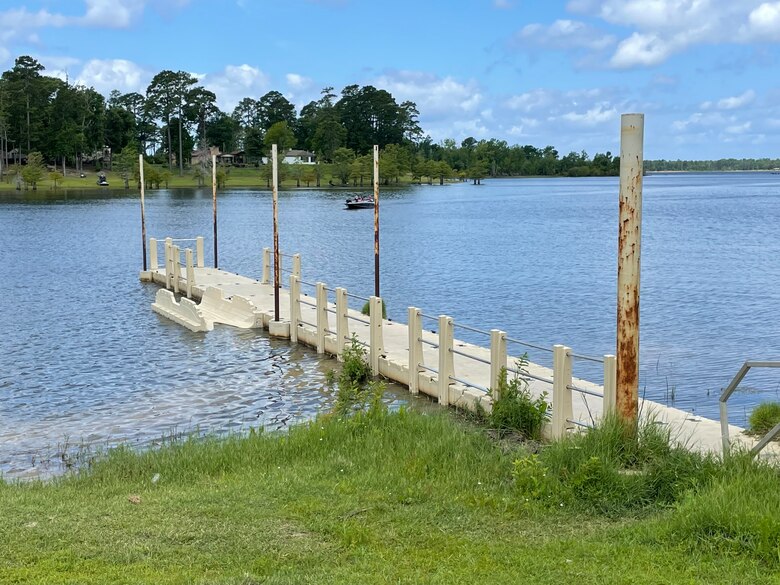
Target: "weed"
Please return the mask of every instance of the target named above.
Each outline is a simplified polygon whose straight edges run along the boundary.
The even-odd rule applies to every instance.
[[[370,303],[366,302],[361,309],[361,313],[364,315],[370,315]],[[382,318],[387,320],[387,315],[386,304],[383,298],[381,302],[382,308]]]
[[[668,430],[648,421],[633,429],[627,429],[624,423],[616,417],[607,417],[595,428],[586,433],[571,436],[545,447],[538,456],[538,465],[543,471],[545,481],[530,494],[525,490],[527,482],[514,477],[517,488],[525,495],[544,501],[567,502],[586,511],[612,517],[647,512],[657,508],[670,506],[681,499],[691,489],[709,482],[717,471],[717,462],[713,457],[696,454],[674,444]],[[516,462],[515,470],[524,466]]]
[[[535,399],[531,394],[527,382],[519,373],[509,380],[506,368],[502,368],[499,375],[497,392],[491,391],[491,397],[497,393],[497,397],[493,402],[491,412],[485,416],[489,424],[502,434],[508,432],[516,432],[528,439],[540,440],[543,423],[549,418],[549,405],[546,399],[546,392]],[[525,370],[527,363],[527,356],[523,356],[517,363],[517,370],[521,372]]]
[[[353,334],[350,344],[344,349],[343,363],[339,375],[329,374],[326,378],[331,382],[335,380],[337,388],[336,402],[332,411],[339,416],[344,416],[357,411],[376,411],[383,408],[381,397],[385,387],[383,383],[373,380],[370,366],[367,360],[367,351]]]
[[[764,435],[773,428],[780,422],[780,403],[776,402],[766,402],[757,406],[750,415],[749,422],[749,432],[756,435]]]

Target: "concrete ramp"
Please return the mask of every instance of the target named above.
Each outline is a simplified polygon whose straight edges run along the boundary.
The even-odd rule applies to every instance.
[[[214,287],[207,287],[204,292],[198,307],[206,319],[239,328],[261,328],[263,324],[263,313],[259,310],[247,299],[238,295],[234,295],[228,299],[224,298],[222,289]]]
[[[221,289],[213,287],[207,287],[203,294],[199,305],[188,299],[183,297],[180,302],[176,301],[173,292],[165,289],[158,290],[152,308],[157,313],[195,332],[211,331],[215,323],[219,323],[240,328],[259,328],[263,326],[263,313],[253,306],[246,298],[236,295],[226,300]]]
[[[181,325],[194,332],[209,331],[213,329],[213,321],[206,318],[196,303],[191,300],[186,298],[182,298],[181,302],[177,302],[173,292],[166,289],[159,289],[156,294],[155,301],[151,306],[153,311]]]

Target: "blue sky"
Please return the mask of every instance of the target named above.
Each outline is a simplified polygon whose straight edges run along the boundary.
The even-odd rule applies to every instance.
[[[342,88],[353,83],[388,89],[397,99],[417,102],[422,127],[433,139],[498,138],[513,144],[552,145],[560,151],[619,152],[620,113],[642,112],[646,115],[645,158],[780,157],[780,1],[728,0],[414,0],[122,0],[0,1],[0,70],[9,69],[18,55],[33,55],[49,73],[91,86],[107,95],[110,90],[143,92],[154,74],[166,68],[196,73],[202,84],[216,93],[222,109],[229,112],[242,97],[258,98],[269,90],[281,91],[299,107],[317,98],[322,87]]]

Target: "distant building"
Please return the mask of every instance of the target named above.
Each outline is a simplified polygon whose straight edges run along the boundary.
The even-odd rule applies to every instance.
[[[311,165],[316,164],[316,157],[315,153],[303,150],[294,150],[288,150],[281,162],[289,164],[302,164]],[[269,160],[269,157],[262,157],[262,164],[268,164]]]

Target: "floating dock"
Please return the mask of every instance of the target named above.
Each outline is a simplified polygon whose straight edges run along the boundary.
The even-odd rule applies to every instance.
[[[450,316],[428,316],[412,306],[407,309],[407,324],[382,318],[382,300],[377,297],[361,297],[347,292],[345,288],[329,288],[325,284],[302,281],[299,255],[282,255],[291,268],[282,271],[287,275],[288,287],[279,289],[279,320],[274,319],[275,304],[269,248],[264,250],[262,280],[254,279],[203,265],[203,239],[181,240],[164,240],[165,261],[158,266],[157,249],[163,242],[150,239],[151,261],[149,270],[141,271],[140,280],[161,285],[151,309],[193,331],[210,331],[216,324],[269,330],[270,335],[314,347],[318,353],[335,355],[340,358],[352,338],[365,347],[373,373],[408,387],[412,394],[422,393],[437,399],[440,404],[473,410],[479,405],[489,412],[498,375],[505,367],[509,376],[519,376],[525,380],[533,397],[545,395],[552,404],[552,416],[543,433],[549,438],[559,438],[576,429],[590,427],[615,407],[615,356],[592,357],[577,354],[563,344],[547,348],[510,338],[501,330],[486,331],[455,323]],[[705,452],[723,452],[721,423],[647,400],[640,400],[640,413],[657,424],[668,425],[675,439],[689,448]],[[603,363],[604,375],[601,384],[573,377],[573,363],[579,360]],[[522,360],[526,347],[552,353],[552,369]],[[750,449],[758,442],[737,426],[728,425],[731,443]],[[487,346],[481,346],[456,339],[459,327],[486,336]],[[370,316],[349,307],[350,298],[354,304],[369,303]],[[771,444],[761,456],[777,457],[780,449]],[[195,250],[181,248],[177,242],[195,242]],[[301,292],[302,285],[311,289],[311,294]]]

